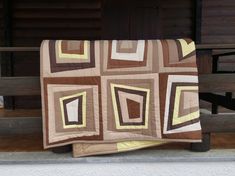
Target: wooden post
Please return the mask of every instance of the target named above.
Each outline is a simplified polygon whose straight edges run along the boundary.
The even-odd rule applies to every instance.
[[[53,148],[50,150],[54,153],[61,154],[63,153],[67,153],[72,151],[72,143],[71,145],[67,145]]]
[[[202,0],[195,0],[195,40],[196,44],[200,44],[201,42],[201,31],[202,15]]]
[[[3,21],[4,39],[4,45],[5,47],[9,47],[12,46],[12,1],[10,0],[4,0],[3,3]],[[13,69],[13,62],[12,53],[2,53],[1,66],[1,75],[4,76],[14,76]],[[4,98],[4,108],[9,109],[13,109],[14,107],[14,97],[6,96]]]
[[[199,74],[204,74],[213,72],[212,71],[212,60],[213,62],[212,54],[212,50],[208,50],[209,49],[205,50],[197,51],[197,62],[199,69]],[[200,152],[204,152],[210,150],[210,133],[202,133],[202,142],[198,143],[191,143],[190,149],[191,151]],[[200,82],[199,80],[199,84],[200,86]]]
[[[191,143],[191,151],[200,152],[205,152],[209,150],[210,150],[210,133],[203,133],[202,136],[202,142],[200,143]]]

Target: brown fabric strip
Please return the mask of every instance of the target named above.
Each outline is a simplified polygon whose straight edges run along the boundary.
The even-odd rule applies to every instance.
[[[146,100],[147,93],[142,91],[133,90],[121,88],[115,87],[115,94],[117,102],[117,106],[119,117],[120,125],[126,126],[131,125],[143,125],[145,124],[145,120]],[[125,93],[135,94],[139,95],[143,97],[143,108],[142,106],[143,110],[143,121],[141,122],[123,122],[123,118],[122,116],[120,102],[118,94],[118,91],[127,92]]]
[[[69,99],[63,100],[63,105],[65,120],[65,125],[78,125],[82,124],[82,103],[83,99],[82,96],[78,96],[80,97],[76,97]],[[79,99],[78,106],[78,121],[70,122],[68,119],[68,114],[66,106],[67,104],[77,99],[78,99]]]
[[[84,54],[84,41],[76,41],[62,40],[61,45],[61,49],[63,53],[70,54]],[[76,43],[78,45],[77,49],[69,49],[69,46],[67,46],[73,42]]]
[[[147,60],[147,56],[148,42],[146,41],[145,40],[144,56],[144,60],[142,61],[128,61],[116,60],[111,58],[112,46],[112,41],[109,41],[108,56],[108,60],[107,67],[108,69],[115,68],[122,68],[137,67],[146,66]]]
[[[201,138],[201,131],[197,131],[183,132],[171,134],[164,134],[163,131],[164,114],[165,110],[166,93],[167,85],[168,75],[196,75],[197,77],[197,73],[187,73],[182,72],[178,73],[160,73],[159,76],[159,83],[161,86],[159,87],[160,93],[160,112],[161,124],[161,128],[162,138],[165,139],[179,139],[177,140],[183,139],[200,140]]]
[[[141,112],[140,110],[141,106],[140,108],[140,103],[132,100],[130,99],[126,99],[128,111],[129,118],[131,119],[135,119],[140,117],[140,112]]]
[[[182,127],[188,125],[195,123],[199,121],[199,118],[192,120],[176,125],[172,125],[173,117],[174,107],[175,109],[174,105],[174,101],[175,97],[176,89],[177,86],[198,86],[198,84],[196,83],[172,83],[170,99],[169,114],[167,129],[168,130],[170,130]]]
[[[44,85],[44,95],[45,113],[45,123],[44,123],[46,130],[46,145],[48,146],[53,145],[60,144],[60,145],[64,143],[71,142],[79,140],[88,140],[86,141],[95,140],[103,140],[103,131],[102,115],[101,106],[102,108],[101,102],[100,81],[100,77],[86,77],[86,79],[82,78],[68,78],[59,77],[55,78],[45,78],[43,79]],[[49,123],[48,118],[48,100],[47,85],[50,84],[72,84],[91,85],[98,85],[99,87],[99,125],[100,133],[99,135],[89,136],[79,137],[63,140],[55,142],[49,143],[49,137],[48,130],[49,132],[48,123]]]
[[[95,67],[95,62],[94,45],[94,41],[91,41],[90,44],[90,63],[56,63],[55,42],[57,41],[53,40],[50,40],[49,42],[49,46],[50,64],[51,71],[52,73],[57,72],[73,70],[82,69],[91,68]]]

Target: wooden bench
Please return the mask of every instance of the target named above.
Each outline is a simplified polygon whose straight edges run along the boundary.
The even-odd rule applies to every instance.
[[[201,114],[201,120],[203,135],[203,139],[202,143],[195,143],[191,144],[191,150],[196,151],[208,151],[210,148],[210,133],[231,132],[235,132],[235,115],[231,115],[217,114],[217,109],[219,105],[235,110],[235,100],[231,97],[231,92],[235,92],[235,74],[231,73],[217,73],[212,65],[212,73],[206,73],[200,74],[200,70],[205,69],[204,60],[208,60],[205,62],[211,62],[215,65],[220,55],[225,55],[234,54],[235,44],[221,45],[215,45],[197,45],[197,58],[199,69],[199,83],[200,99],[207,101],[212,103],[212,114]],[[40,81],[39,77],[0,77],[0,95],[5,96],[13,96],[36,95],[40,95]],[[14,117],[8,118],[6,113],[4,117],[0,117],[0,134],[20,134],[40,132],[42,132],[41,116],[25,117]],[[39,52],[39,47],[0,47],[0,52]],[[214,93],[223,92],[227,94],[224,96],[214,94]]]

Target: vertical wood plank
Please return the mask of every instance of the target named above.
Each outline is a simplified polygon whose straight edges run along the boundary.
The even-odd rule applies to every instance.
[[[203,50],[197,50],[197,61],[198,73],[201,74],[208,74],[212,73],[212,60],[213,62],[212,54],[212,50],[210,49],[207,49]]]
[[[201,74],[208,74],[212,73],[212,61],[213,63],[212,50],[210,49],[206,49],[204,50],[197,50],[197,59],[198,73]],[[202,136],[202,142],[198,143],[191,143],[190,149],[192,150],[190,151],[200,152],[204,152],[210,150],[210,141],[211,137],[210,133],[203,133]],[[201,41],[201,32],[198,26],[196,28],[195,38],[196,36],[196,43],[200,43]],[[197,23],[195,24],[200,26],[202,24],[198,24]]]
[[[12,46],[12,0],[4,0],[3,3],[3,20],[4,42],[3,41],[4,46],[8,47]],[[14,75],[13,70],[13,62],[12,53],[2,53],[1,70],[1,75],[6,76],[12,76]],[[4,108],[9,109],[13,109],[14,107],[14,97],[7,96],[5,97],[4,98]]]
[[[129,39],[130,37],[130,18],[129,1],[124,1],[114,0],[110,1],[106,0],[108,1],[104,1],[103,7],[102,18],[102,39]]]
[[[195,33],[195,42],[196,44],[200,44],[201,42],[201,33],[202,17],[202,0],[195,0],[195,29],[194,27]]]
[[[161,36],[159,36],[160,26],[159,12],[160,8],[159,4],[159,0],[152,0],[147,2],[138,0],[133,3],[129,5],[130,7],[130,35],[131,39],[157,39]]]
[[[191,147],[190,147],[192,151],[199,152],[205,152],[209,150],[210,150],[210,133],[205,133],[203,134],[202,135],[202,142],[200,143],[191,143]]]

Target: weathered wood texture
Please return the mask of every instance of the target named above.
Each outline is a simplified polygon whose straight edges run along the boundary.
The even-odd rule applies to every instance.
[[[208,74],[212,73],[212,62],[213,60],[212,53],[211,49],[204,49],[202,50],[198,50],[196,51],[197,55],[197,59],[198,73],[201,74]]]
[[[235,90],[235,78],[234,74],[207,74],[203,75],[199,75],[199,91],[202,92],[234,92]]]
[[[142,38],[149,37],[147,38],[158,37],[160,36],[159,25],[159,0],[149,0],[148,2],[139,0],[131,0],[127,1],[121,0],[114,0],[110,1],[106,0],[103,5],[102,28],[102,38],[109,39],[131,39]]]
[[[0,46],[3,46],[3,13],[0,13]],[[0,12],[3,12],[3,0],[0,0]]]
[[[211,146],[210,144],[211,142],[211,134],[209,133],[203,133],[202,136],[202,142],[200,143],[191,143],[190,150],[191,148],[191,151],[201,152],[205,152],[210,150]]]
[[[102,7],[101,0],[53,0],[49,1],[45,0],[15,0],[11,1],[12,11],[12,25],[11,29],[12,33],[12,46],[32,46],[39,47],[42,40],[47,39],[101,39],[101,9]],[[13,61],[12,67],[12,74],[15,76],[39,76],[39,53],[32,52],[30,53],[19,52],[12,54]],[[14,97],[14,103],[16,108],[40,108],[40,98],[33,96],[22,97]],[[1,18],[2,13],[1,9],[2,5],[0,7],[0,36],[3,36],[4,32],[1,32],[1,28],[3,25]]]
[[[232,44],[220,43],[216,43],[218,44],[197,44],[197,49],[234,49],[235,48],[235,44],[234,43]]]
[[[31,117],[30,114],[25,113],[23,117],[23,114],[20,115],[16,113],[10,112],[13,114],[15,114],[15,116],[11,115],[11,117],[0,117],[0,135],[24,134],[39,133],[43,132],[42,131],[42,120],[41,115],[33,113]],[[227,133],[235,131],[235,116],[233,115],[216,114],[216,115],[205,114],[201,114],[201,116],[200,116],[203,133],[222,133],[227,132]]]
[[[12,0],[3,0],[2,3],[2,16],[3,34],[3,40],[2,42],[3,46],[7,47],[11,47],[12,45]],[[14,63],[13,58],[13,54],[11,53],[2,53],[1,56],[1,75],[4,76],[13,76],[14,74],[13,67]],[[9,109],[13,109],[15,104],[14,99],[13,97],[4,97],[4,107]]]
[[[127,1],[114,0],[110,1],[104,1],[103,7],[103,13],[102,38],[113,39],[143,39],[166,38],[180,38],[185,37],[194,38],[194,29],[193,31],[194,23],[194,0],[179,0],[175,4],[173,0],[150,0],[146,1],[138,0],[129,0]]]
[[[163,38],[179,38],[186,37],[195,39],[194,30],[195,25],[194,27],[195,20],[194,22],[195,14],[195,5],[194,0],[180,0],[175,3],[174,1],[170,0],[162,0],[160,9],[161,11],[161,24],[162,22],[161,29],[161,33]]]
[[[0,95],[8,96],[13,95],[21,96],[24,95],[40,95],[40,81],[39,77],[4,77],[0,78]],[[199,91],[202,92],[233,92],[235,89],[235,78],[233,74],[207,74],[199,76]]]
[[[217,132],[235,132],[235,115],[216,114],[208,115],[203,114],[200,116],[202,127],[202,129],[204,133]]]
[[[36,133],[32,134],[22,134],[6,136],[0,136],[0,142],[1,140],[0,147],[0,152],[20,152],[41,151],[45,151],[43,148],[43,142],[42,135],[41,133],[39,134]],[[234,149],[235,147],[235,140],[230,140],[235,138],[235,134],[233,133],[217,133],[211,135],[211,144],[212,148],[219,149]],[[176,150],[174,149],[189,149],[189,144],[187,143],[169,143],[167,144],[161,145],[153,148],[157,150],[168,149]]]
[[[25,52],[34,51],[38,51],[39,52],[40,51],[40,47],[0,47],[0,52]]]
[[[9,110],[4,109],[0,109],[0,136],[15,136],[23,134],[41,134],[42,132],[42,117],[41,119],[42,114],[41,109],[35,109],[31,110],[27,109],[28,110],[23,109]]]
[[[8,118],[0,117],[0,134],[3,135],[13,135],[24,134],[41,133],[42,131],[42,118],[40,117],[14,117]]]
[[[0,78],[0,95],[8,96],[9,95],[40,95],[40,82],[38,77],[4,77]]]
[[[203,0],[202,3],[202,20],[201,39],[202,43],[234,43],[235,39],[235,1],[233,0]]]
[[[199,44],[200,42],[209,44],[230,43],[234,41],[234,25],[235,1],[229,0],[220,1],[218,0],[178,0],[176,4],[174,0],[150,0],[146,1],[138,0],[114,0],[110,1],[106,0],[54,0],[50,1],[42,0],[14,0],[12,3],[12,36],[13,46],[29,46],[38,47],[43,39],[134,39],[173,38],[179,38],[183,37],[195,39]],[[18,52],[13,54],[13,61],[14,65],[12,65],[13,75],[18,76],[39,76],[39,53],[33,52],[30,53]],[[23,107],[40,108],[38,97],[15,97],[15,107]],[[210,59],[203,55],[204,59],[199,61],[199,73],[211,73],[212,67]],[[2,30],[2,13],[0,13],[0,39],[3,34]],[[0,11],[2,7],[2,0],[0,0]],[[205,46],[200,46],[208,49],[209,45]],[[226,48],[235,46],[228,46],[223,46]]]
[[[14,38],[13,46],[39,46],[42,40],[45,39],[99,39],[101,35],[101,0],[53,0],[49,1],[45,0],[13,0],[13,40]]]
[[[195,0],[194,8],[195,14],[195,19],[194,17],[195,21],[194,19],[195,22],[194,27],[195,37],[194,41],[195,39],[196,44],[200,44],[201,42],[201,33],[202,17],[202,0]]]

